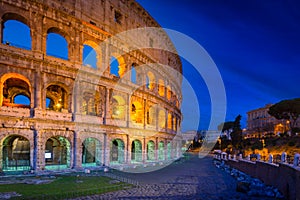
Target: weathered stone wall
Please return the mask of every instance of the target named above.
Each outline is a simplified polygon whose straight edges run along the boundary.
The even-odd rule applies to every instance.
[[[299,191],[300,191],[300,167],[294,167],[290,165],[286,164],[281,164],[277,165],[263,162],[259,161],[254,162],[241,160],[238,161],[234,160],[227,160],[226,163],[232,167],[237,169],[263,181],[265,184],[274,186],[278,188],[287,199],[292,200],[296,200],[300,199]]]
[[[182,69],[179,57],[173,53],[175,52],[173,45],[164,31],[156,31],[145,34],[134,33],[129,40],[116,39],[102,45],[102,43],[116,34],[136,28],[151,27],[159,27],[158,23],[135,1],[115,0],[45,0],[41,1],[25,0],[0,0],[0,30],[1,43],[0,48],[0,123],[2,127],[0,131],[0,141],[4,141],[8,136],[14,134],[23,136],[30,141],[30,158],[31,168],[38,170],[45,168],[45,145],[48,138],[63,137],[70,143],[70,167],[81,167],[82,155],[82,144],[86,138],[96,138],[102,145],[102,162],[109,165],[111,142],[115,139],[120,139],[124,142],[126,153],[124,157],[126,163],[130,163],[130,154],[132,138],[137,137],[141,142],[144,153],[148,141],[153,140],[157,149],[159,141],[164,141],[164,147],[167,148],[167,143],[172,142],[172,147],[179,148],[172,139],[179,130],[182,118],[180,108],[182,99],[181,92],[181,77],[176,75],[176,72],[181,73]],[[31,39],[31,49],[26,49],[7,44],[3,40],[4,23],[8,20],[18,20],[29,27]],[[4,104],[5,98],[3,93],[6,81],[11,78],[23,81],[28,87],[30,105],[26,108],[13,106],[13,102]],[[67,41],[68,59],[63,59],[46,54],[48,33],[56,33],[64,37]],[[51,86],[55,86],[64,91],[63,107],[60,111],[46,109],[46,99],[49,95],[47,89]],[[83,65],[83,48],[86,44],[94,48],[97,53],[97,70]],[[87,93],[91,94],[95,99],[97,110],[92,114],[87,114],[82,112],[83,103]],[[115,96],[122,97],[123,101],[124,118],[116,119],[113,115],[113,102]],[[142,105],[141,112],[143,117],[140,123],[132,122],[131,117],[131,105],[135,101]],[[110,56],[116,56],[120,65],[119,78],[109,73]],[[147,109],[155,105],[160,105],[156,108],[155,121],[152,125],[147,123]],[[147,88],[146,77],[149,71],[155,74],[153,88]],[[130,81],[130,71],[133,65],[137,68],[137,86]],[[158,124],[158,109],[162,109],[165,114],[165,126],[161,127]],[[174,50],[172,53],[162,50],[151,50],[150,46],[157,46]],[[164,95],[159,94],[159,79],[163,80]],[[175,71],[171,72],[162,68],[159,64],[167,65]],[[178,150],[172,150],[172,157],[176,158]],[[140,44],[147,49],[136,49]],[[169,120],[167,114],[172,115]],[[143,156],[143,162],[147,161]],[[140,67],[146,65],[146,68]]]

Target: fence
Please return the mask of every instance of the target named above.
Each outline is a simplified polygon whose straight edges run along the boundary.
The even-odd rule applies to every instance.
[[[224,152],[215,155],[215,159],[222,160],[227,164],[232,167],[237,169],[251,176],[259,179],[263,181],[267,185],[271,185],[279,189],[286,199],[295,200],[300,200],[300,195],[296,193],[300,191],[300,164],[299,166],[300,155],[297,153],[289,160],[286,153],[281,153],[280,160],[277,156],[274,161],[273,155],[269,155],[267,162],[261,160],[260,155],[257,155],[256,161],[251,160],[251,155],[244,158],[240,155],[238,156],[232,155],[234,156],[228,155]],[[273,162],[277,162],[277,164]]]

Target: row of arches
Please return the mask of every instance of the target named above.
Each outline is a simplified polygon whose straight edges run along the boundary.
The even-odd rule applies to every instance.
[[[176,131],[179,120],[179,116],[177,116],[172,112],[151,102],[144,103],[144,100],[133,96],[129,102],[121,95],[116,94],[112,96],[109,106],[111,111],[109,118],[110,117],[114,119],[131,121],[133,123],[147,124],[161,128],[168,128]],[[3,106],[29,108],[34,107],[34,99],[31,85],[28,79],[20,74],[13,73],[9,73],[2,76],[0,80],[0,93],[2,92],[0,103]],[[42,108],[58,112],[72,112],[70,108],[72,98],[68,87],[62,83],[56,82],[46,84],[46,89],[41,96],[44,97]],[[103,117],[105,102],[106,101],[104,88],[99,87],[99,89],[95,91],[91,91],[83,92],[80,98],[76,100],[76,103],[80,104],[80,113],[83,115],[90,115]],[[126,118],[127,112],[129,112],[129,119]]]
[[[173,103],[179,106],[179,102],[177,93],[172,85],[166,84],[164,80],[153,74],[156,74],[150,71],[146,72],[141,71],[136,63],[127,64],[122,56],[114,56],[113,52],[109,61],[109,73],[116,77],[122,77],[128,69],[131,83],[141,85],[145,85],[145,88],[157,92],[158,95],[166,98]],[[32,34],[30,28],[26,19],[18,14],[9,13],[2,16],[2,43],[8,45],[28,50],[32,50]],[[46,31],[45,50],[46,55],[66,60],[69,60],[70,42],[66,38],[67,33],[56,27],[51,27]],[[102,54],[103,51],[96,42],[87,39],[83,44],[79,52],[81,52],[80,59],[83,65],[96,69],[101,68],[102,61],[107,56]],[[141,75],[146,77],[142,78],[141,79]],[[14,31],[18,29],[18,32]]]
[[[28,170],[33,168],[33,159],[31,158],[32,154],[31,154],[33,146],[32,142],[27,138],[23,136],[15,134],[12,134],[3,139],[0,145],[1,146],[2,164],[0,168],[5,171],[9,171]],[[45,169],[63,169],[72,167],[71,164],[71,160],[72,146],[70,141],[65,136],[54,136],[47,139],[42,148],[45,151],[40,155],[43,155],[45,165],[44,166]],[[167,145],[162,141],[158,142],[157,148],[154,141],[149,140],[143,150],[143,144],[140,140],[136,139],[131,142],[130,153],[130,164],[168,160],[172,159],[171,152],[171,142],[167,143]],[[87,137],[79,147],[81,148],[81,167],[102,166],[104,163],[104,144],[99,140],[92,137]],[[112,140],[109,145],[110,151],[109,161],[110,165],[119,164],[125,164],[125,148],[124,141],[118,138]]]
[[[33,108],[33,99],[34,99],[33,95],[32,86],[27,78],[19,74],[15,73],[9,73],[2,76],[0,80],[0,87],[1,91],[0,100],[0,104],[3,106],[16,107],[29,108]],[[44,96],[45,96],[45,109],[51,110],[58,111],[68,110],[69,106],[69,98],[68,94],[69,92],[66,86],[62,83],[52,82],[47,85]]]

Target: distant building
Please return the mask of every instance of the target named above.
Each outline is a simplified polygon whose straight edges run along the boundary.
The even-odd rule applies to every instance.
[[[252,110],[248,112],[247,113],[247,129],[245,132],[245,138],[257,138],[267,136],[272,136],[289,131],[289,120],[278,120],[272,116],[268,114],[268,112],[269,108],[274,104],[268,104],[264,106],[264,107]]]

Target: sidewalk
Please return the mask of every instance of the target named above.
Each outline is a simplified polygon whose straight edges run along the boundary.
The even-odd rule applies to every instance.
[[[160,170],[147,173],[131,174],[122,172],[118,172],[119,175],[140,182],[140,186],[135,188],[99,195],[95,195],[87,197],[76,198],[77,200],[90,199],[88,200],[99,199],[166,199],[189,199],[193,200],[197,199],[210,200],[225,200],[229,199],[244,200],[253,200],[264,199],[266,198],[250,197],[245,194],[236,192],[236,180],[228,174],[214,166],[212,161],[212,157],[208,157],[201,159],[198,158],[197,154],[188,154],[190,157],[182,162],[174,163]]]

